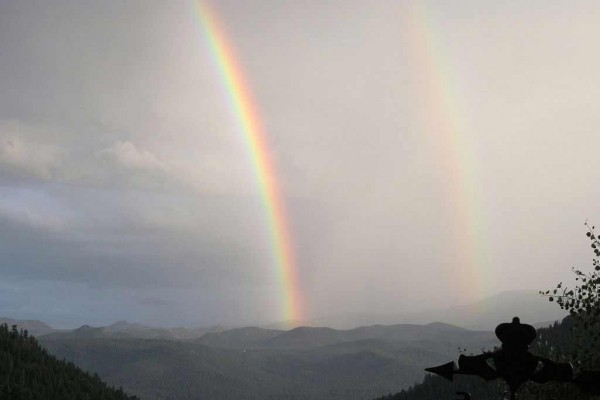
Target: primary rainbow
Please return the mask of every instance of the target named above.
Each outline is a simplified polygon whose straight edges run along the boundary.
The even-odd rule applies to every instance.
[[[293,243],[288,224],[286,211],[279,187],[276,171],[271,157],[267,138],[261,120],[259,111],[235,54],[234,49],[213,9],[205,1],[193,0],[194,11],[202,29],[213,59],[227,93],[228,100],[249,154],[264,206],[273,249],[273,261],[278,282],[282,289],[281,310],[281,317],[288,321],[299,320],[303,317],[301,294],[299,288]]]
[[[417,95],[423,100],[420,118],[424,122],[423,129],[435,144],[436,157],[447,178],[446,187],[448,197],[442,200],[448,202],[452,210],[452,247],[455,251],[450,270],[444,273],[465,296],[464,300],[480,299],[485,291],[490,278],[486,263],[485,222],[480,190],[480,178],[477,173],[481,162],[471,137],[467,135],[469,128],[468,108],[464,93],[466,86],[460,84],[460,70],[454,67],[453,63],[446,53],[444,43],[444,34],[427,2],[420,0],[407,2],[403,10],[404,18],[402,18],[408,38],[410,49],[409,55],[417,84]]]

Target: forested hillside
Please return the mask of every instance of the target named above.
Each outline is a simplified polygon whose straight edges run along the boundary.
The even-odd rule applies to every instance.
[[[91,375],[83,371],[70,362],[60,361],[47,353],[45,349],[41,348],[35,338],[29,335],[27,330],[19,331],[15,324],[10,330],[6,324],[1,324],[0,329],[0,399],[21,400],[65,400],[76,399],[99,400],[134,400],[138,398],[126,395],[121,389],[116,390],[107,386],[97,375]]]
[[[472,396],[473,400],[499,400],[503,398],[503,394],[505,390],[503,384],[496,382],[485,382],[482,378],[457,375],[452,382],[438,376],[428,374],[424,379],[422,383],[414,385],[408,389],[395,394],[390,394],[380,397],[374,400],[453,400],[459,398],[456,392],[469,392]]]

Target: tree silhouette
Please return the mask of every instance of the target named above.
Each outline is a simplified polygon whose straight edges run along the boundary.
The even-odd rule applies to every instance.
[[[115,390],[102,382],[96,374],[92,376],[78,368],[72,363],[61,361],[48,354],[26,330],[19,331],[17,326],[13,325],[10,330],[6,324],[1,324],[0,329],[0,399],[21,400],[37,400],[41,399],[50,400],[78,399],[97,400],[138,400],[135,396],[131,397],[124,393],[122,389]]]
[[[589,225],[586,221],[585,225],[587,229],[586,235],[591,242],[594,255],[593,262],[593,271],[587,272],[580,269],[572,268],[577,284],[572,288],[567,287],[561,282],[552,290],[539,293],[548,297],[550,301],[554,301],[563,309],[569,312],[573,321],[572,334],[572,356],[579,367],[594,369],[600,368],[600,249],[600,242],[595,232],[595,227]]]

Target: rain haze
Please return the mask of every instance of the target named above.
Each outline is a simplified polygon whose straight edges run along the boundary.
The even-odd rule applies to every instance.
[[[600,170],[595,163],[600,147],[600,54],[598,48],[600,5],[593,1],[522,2],[470,1],[217,1],[208,4],[224,32],[254,99],[253,106],[264,127],[295,254],[297,283],[305,319],[349,313],[399,313],[471,302],[509,289],[547,289],[568,278],[571,267],[591,264],[584,222],[600,223]],[[0,315],[43,320],[59,327],[109,323],[123,319],[161,326],[268,323],[286,319],[281,307],[289,289],[281,284],[268,217],[252,155],[204,25],[193,1],[5,1],[0,6]]]

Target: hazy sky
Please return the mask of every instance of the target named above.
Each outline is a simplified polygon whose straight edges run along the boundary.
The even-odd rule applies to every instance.
[[[600,168],[596,164],[600,143],[600,53],[598,49],[600,6],[596,1],[335,1],[215,0],[211,3],[230,37],[261,112],[289,214],[297,254],[300,283],[309,317],[352,312],[390,313],[469,302],[511,288],[545,289],[570,278],[570,267],[590,265],[591,254],[585,235],[585,219],[600,224]],[[159,325],[190,325],[258,323],[280,320],[282,293],[270,262],[272,250],[256,178],[198,19],[194,16],[192,1],[0,1],[0,315],[41,319],[58,326],[108,323],[121,319]]]

